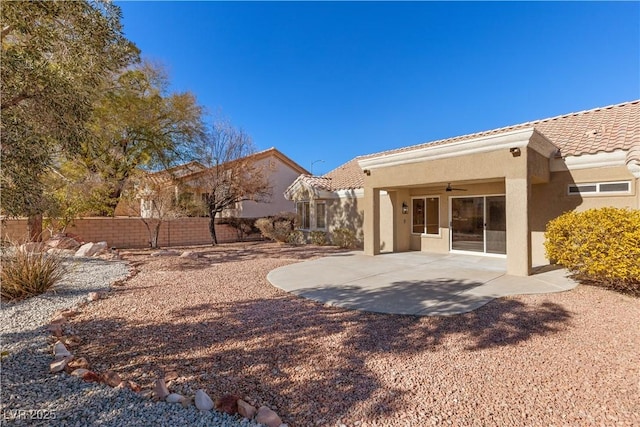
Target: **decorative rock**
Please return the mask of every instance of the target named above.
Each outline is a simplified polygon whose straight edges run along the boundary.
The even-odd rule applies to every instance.
[[[165,400],[169,403],[181,403],[183,400],[184,398],[185,397],[177,393],[172,393],[168,395]]]
[[[180,256],[180,258],[196,259],[199,257],[198,253],[190,251],[184,251]]]
[[[154,396],[159,400],[164,400],[170,393],[163,379],[158,379],[155,381],[154,390],[153,388]]]
[[[256,422],[263,424],[269,427],[280,427],[282,421],[278,415],[273,411],[265,406],[261,406],[258,410],[256,417]]]
[[[52,248],[59,250],[73,250],[74,252],[81,246],[79,242],[72,238],[64,236],[59,235],[49,239],[46,243],[46,245]]]
[[[151,254],[150,256],[154,257],[165,256],[178,256],[182,253],[176,251],[170,250],[160,250]]]
[[[217,399],[216,398],[215,407],[217,411],[221,412],[226,413],[230,415],[235,415],[238,411],[238,407],[237,402],[239,398],[238,396],[231,394],[227,394]]]
[[[83,245],[75,252],[75,257],[90,257],[99,254],[107,249],[107,242],[103,241],[103,242],[94,243],[90,242]]]
[[[248,419],[253,419],[257,413],[257,409],[253,406],[245,401],[241,399],[237,399],[237,412],[242,416]]]
[[[50,364],[50,371],[51,373],[55,373],[63,371],[71,360],[73,359],[73,356],[67,356],[57,360],[56,360]]]
[[[102,294],[98,292],[90,292],[87,297],[87,300],[91,302],[96,301],[102,298]]]
[[[179,375],[178,375],[177,371],[170,371],[166,373],[164,378],[165,382],[173,381],[173,380],[177,379]]]
[[[89,364],[87,360],[83,357],[73,360],[67,365],[71,368],[78,369],[84,369],[88,370],[89,368]]]
[[[81,338],[76,335],[71,335],[73,336],[64,337],[60,339],[65,343],[66,347],[74,347],[79,346],[82,342]]]
[[[111,387],[116,387],[122,383],[123,382],[121,378],[116,372],[109,370],[110,371],[106,371],[103,375],[103,379],[104,383],[105,383]]]
[[[81,378],[90,371],[88,369],[82,368],[76,368],[78,369],[74,369],[71,373],[72,376],[80,377]]]
[[[72,355],[61,341],[58,341],[54,344],[53,353],[57,360],[58,359],[70,356]]]
[[[100,382],[102,377],[98,374],[92,371],[88,371],[82,375],[82,379],[87,382]]]
[[[201,411],[209,411],[214,408],[214,403],[204,390],[200,389],[195,392],[195,407]]]
[[[75,251],[76,250],[51,248],[46,251],[47,254],[61,256],[73,256],[75,255]]]

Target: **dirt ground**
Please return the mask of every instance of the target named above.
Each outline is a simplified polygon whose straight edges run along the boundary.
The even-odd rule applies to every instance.
[[[640,425],[640,300],[591,286],[580,286],[566,293],[510,297],[496,300],[471,313],[447,317],[420,317],[366,313],[331,307],[287,294],[269,284],[265,275],[274,268],[340,251],[334,248],[308,246],[292,247],[269,243],[240,243],[213,247],[190,248],[200,255],[196,260],[174,256],[151,257],[147,251],[131,251],[124,256],[139,273],[113,290],[107,298],[91,303],[71,321],[72,330],[84,340],[74,354],[86,357],[95,371],[113,370],[148,389],[155,379],[174,371],[178,377],[168,383],[170,391],[191,395],[201,387],[214,397],[233,392],[260,406],[264,404],[274,409],[289,426],[417,426],[432,425],[489,426]]]

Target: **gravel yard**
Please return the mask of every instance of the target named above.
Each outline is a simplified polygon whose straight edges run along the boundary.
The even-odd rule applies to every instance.
[[[168,384],[171,391],[191,395],[201,387],[214,397],[233,392],[255,404],[271,406],[289,426],[412,426],[435,425],[482,426],[640,425],[640,393],[638,384],[640,361],[640,300],[584,285],[566,293],[513,297],[497,300],[469,314],[447,317],[418,317],[364,313],[326,306],[286,294],[267,283],[266,274],[274,268],[336,251],[328,248],[283,247],[276,244],[256,243],[193,249],[201,254],[201,258],[150,257],[142,251],[125,256],[140,272],[110,293],[109,297],[89,304],[80,315],[71,319],[70,327],[85,341],[74,353],[86,357],[96,371],[112,370],[148,389],[155,379],[175,370],[179,377]]]

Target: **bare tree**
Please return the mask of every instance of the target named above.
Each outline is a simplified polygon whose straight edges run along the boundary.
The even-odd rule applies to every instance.
[[[255,152],[254,146],[249,135],[225,122],[217,122],[213,127],[205,150],[204,161],[209,167],[200,174],[198,186],[206,190],[204,199],[210,220],[209,229],[214,246],[218,243],[215,228],[215,218],[226,209],[234,208],[238,203],[250,200],[261,203],[269,201],[272,193],[272,187],[263,167],[257,164],[252,156]]]
[[[169,220],[187,216],[186,210],[178,203],[177,194],[177,181],[168,173],[160,175],[137,177],[133,180],[130,180],[130,187],[125,190],[123,199],[124,205],[131,214],[138,215],[146,227],[149,234],[149,243],[151,248],[159,248],[159,234],[162,223]]]

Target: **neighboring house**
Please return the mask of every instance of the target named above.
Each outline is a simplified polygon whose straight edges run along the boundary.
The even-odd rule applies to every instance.
[[[295,212],[295,206],[283,196],[284,192],[295,179],[301,174],[309,173],[305,169],[275,148],[270,148],[241,159],[251,161],[254,166],[262,169],[272,188],[272,196],[268,202],[258,202],[250,200],[239,202],[234,207],[223,212],[222,217],[256,218],[269,216],[284,212]],[[172,186],[175,194],[175,199],[185,206],[191,206],[192,215],[208,216],[204,206],[205,197],[210,190],[205,186],[206,180],[202,178],[208,169],[200,163],[195,161],[162,171],[149,174],[146,178],[157,184]],[[143,217],[151,217],[150,210],[151,200],[142,198],[140,205],[140,211],[135,213]],[[118,212],[124,212],[123,208]]]
[[[375,255],[383,251],[399,252],[413,250],[446,253],[450,252],[506,257],[508,274],[525,276],[531,274],[533,266],[547,264],[543,245],[546,223],[564,212],[608,206],[636,209],[640,208],[639,182],[640,178],[640,100],[403,148],[356,158],[321,177],[301,176],[286,190],[286,198],[297,201],[303,229],[325,229],[329,234],[337,227],[351,226],[362,237],[365,254]]]

